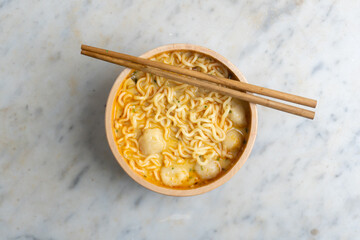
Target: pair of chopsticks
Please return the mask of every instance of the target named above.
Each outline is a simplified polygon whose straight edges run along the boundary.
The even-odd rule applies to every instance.
[[[120,65],[130,68],[149,73],[169,79],[198,87],[203,88],[236,98],[245,101],[261,105],[296,115],[311,119],[315,117],[315,112],[272,100],[251,94],[249,93],[254,93],[282,100],[314,108],[318,105],[316,100],[311,99],[262,87],[221,77],[211,75],[192,70],[180,68],[175,66],[149,60],[125,54],[85,45],[81,45],[81,54],[98,59]]]

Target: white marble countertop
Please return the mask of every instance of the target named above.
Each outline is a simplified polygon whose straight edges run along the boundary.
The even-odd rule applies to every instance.
[[[0,239],[32,240],[64,239],[360,239],[360,126],[359,122],[360,102],[360,24],[360,1],[263,0],[259,1],[148,1],[44,1],[0,1]],[[313,121],[258,106],[259,118],[258,136],[252,154],[244,166],[229,182],[217,189],[201,196],[182,198],[163,196],[142,188],[125,174],[115,160],[107,144],[104,129],[104,105],[112,83],[123,68],[79,55],[81,43],[137,55],[158,46],[171,43],[194,43],[217,51],[237,65],[251,83],[318,99],[317,115]]]

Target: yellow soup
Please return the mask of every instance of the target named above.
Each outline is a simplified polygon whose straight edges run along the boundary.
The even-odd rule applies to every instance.
[[[205,90],[193,86],[172,81],[150,74],[137,71],[132,71],[122,83],[116,97],[113,112],[113,130],[118,148],[122,156],[135,171],[148,181],[158,185],[173,188],[187,189],[202,186],[221,176],[225,172],[230,169],[244,149],[248,137],[249,111],[249,104],[218,93]],[[191,51],[173,51],[160,54],[152,58],[152,60],[227,78],[231,77],[226,67],[210,57]]]

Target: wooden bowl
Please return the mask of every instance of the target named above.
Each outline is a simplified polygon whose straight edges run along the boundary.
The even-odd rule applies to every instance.
[[[130,73],[131,69],[124,69],[117,78],[110,92],[107,102],[105,116],[105,123],[107,138],[111,149],[117,161],[128,175],[138,183],[144,187],[158,193],[173,196],[191,196],[205,193],[218,187],[228,181],[243,165],[249,156],[255,141],[257,130],[257,119],[258,121],[256,106],[250,103],[250,114],[251,112],[249,131],[249,136],[243,153],[239,155],[234,165],[222,176],[206,185],[192,189],[173,189],[156,185],[147,181],[134,171],[127,162],[121,155],[116,144],[112,129],[113,124],[112,120],[113,114],[113,106],[116,95],[122,82]],[[149,58],[160,53],[175,50],[189,50],[201,53],[209,56],[217,60],[227,67],[233,74],[233,78],[236,78],[243,82],[247,82],[245,78],[239,70],[228,60],[219,54],[207,48],[190,44],[171,44],[156,48],[145,53],[140,57]]]

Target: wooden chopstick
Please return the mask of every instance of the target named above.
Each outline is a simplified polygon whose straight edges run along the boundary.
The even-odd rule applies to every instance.
[[[99,53],[85,50],[81,50],[81,54],[109,62],[152,74],[184,83],[213,91],[236,98],[242,100],[258,104],[275,109],[293,114],[307,118],[313,119],[315,115],[315,112],[293,106],[271,100],[236,90],[224,87],[211,83],[204,81],[199,80],[196,78],[183,75],[180,75],[176,73],[166,71],[152,67],[109,56]]]
[[[274,98],[310,107],[315,108],[317,104],[316,100],[303,97],[267,88],[261,87],[243,82],[237,81],[232,81],[226,78],[216,76],[207,74],[200,72],[181,68],[163,63],[137,57],[121,53],[115,52],[86,45],[82,45],[80,49],[101,54],[125,60],[144,65],[166,70],[172,72],[193,77],[199,79],[205,80],[226,86],[231,88],[250,92]]]

